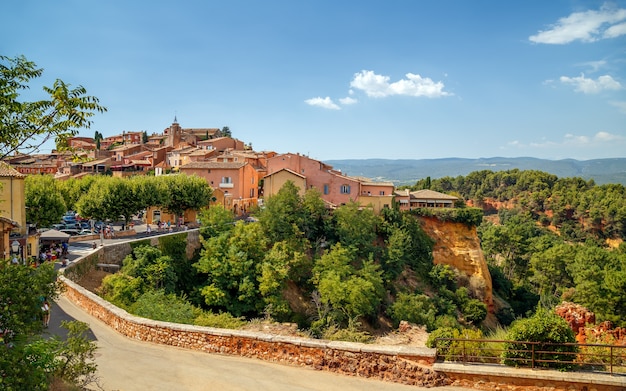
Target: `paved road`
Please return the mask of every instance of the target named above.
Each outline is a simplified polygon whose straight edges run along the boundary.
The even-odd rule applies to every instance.
[[[260,360],[204,353],[167,346],[135,341],[115,332],[100,321],[92,317],[61,295],[57,302],[57,306],[53,311],[51,323],[59,322],[63,312],[76,319],[89,323],[98,347],[96,359],[100,384],[105,391],[201,391],[208,390],[247,391],[270,390],[275,391],[359,391],[366,390],[389,391],[472,391],[456,387],[423,388],[340,375],[309,369],[264,362]]]

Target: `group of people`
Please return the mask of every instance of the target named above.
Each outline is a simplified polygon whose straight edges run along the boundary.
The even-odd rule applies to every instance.
[[[63,258],[67,256],[69,247],[67,242],[62,242],[61,244],[53,243],[46,249],[42,247],[39,256],[40,262],[48,261],[48,262]]]

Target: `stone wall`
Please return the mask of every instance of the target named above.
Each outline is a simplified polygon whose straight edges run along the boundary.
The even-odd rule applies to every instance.
[[[107,302],[61,275],[60,280],[67,286],[64,293],[68,299],[121,334],[136,340],[162,344],[211,353],[215,353],[253,358],[289,365],[300,366],[342,374],[428,387],[447,385],[448,381],[444,374],[435,372],[432,367],[435,360],[435,353],[434,349],[373,345],[330,341],[274,335],[256,332],[212,328],[155,321],[137,317]]]

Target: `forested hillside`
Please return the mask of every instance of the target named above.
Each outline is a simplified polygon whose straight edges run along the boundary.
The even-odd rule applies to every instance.
[[[352,202],[329,210],[316,189],[308,189],[304,194],[290,181],[259,210],[251,211],[259,221],[236,220],[231,212],[216,204],[200,213],[202,250],[191,259],[186,259],[184,237],[163,239],[158,248],[137,244],[119,272],[104,279],[100,295],[136,315],[168,321],[218,327],[240,327],[254,318],[295,323],[306,335],[328,339],[363,341],[395,329],[402,320],[423,326],[435,336],[455,336],[480,337],[521,318],[532,317],[538,309],[550,309],[564,301],[576,302],[594,312],[598,321],[610,321],[617,326],[626,326],[626,194],[624,186],[612,184],[599,185],[579,178],[561,178],[544,172],[514,170],[497,172],[480,171],[464,176],[417,180],[412,189],[428,188],[462,197],[467,206],[451,209],[419,209],[404,213],[394,207],[377,214]],[[467,269],[432,261],[437,230],[432,223],[428,236],[424,223],[431,219],[473,227],[465,236],[479,235],[493,290],[480,283]],[[454,243],[439,241],[437,254],[446,254]]]
[[[484,208],[486,216],[479,230],[483,250],[491,271],[495,292],[503,301],[497,315],[504,324],[534,308],[537,303],[549,308],[565,300],[580,304],[595,312],[599,321],[608,320],[619,326],[626,326],[626,207],[626,190],[623,185],[613,184],[598,185],[580,178],[562,178],[540,171],[509,170],[500,172],[478,171],[465,176],[420,180],[411,188],[418,189],[427,187],[441,192],[457,194],[467,200],[468,204]]]

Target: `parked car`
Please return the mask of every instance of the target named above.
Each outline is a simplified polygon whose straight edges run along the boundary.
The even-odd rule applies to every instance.
[[[71,236],[75,236],[79,235],[79,232],[81,232],[77,229],[63,229],[59,231],[70,235]]]
[[[74,216],[72,216],[66,215],[62,217],[63,222],[67,224],[74,223],[75,225],[76,221],[76,220]]]
[[[92,233],[93,232],[89,229],[83,229],[78,232],[78,235],[90,235],[96,233],[95,231]]]

